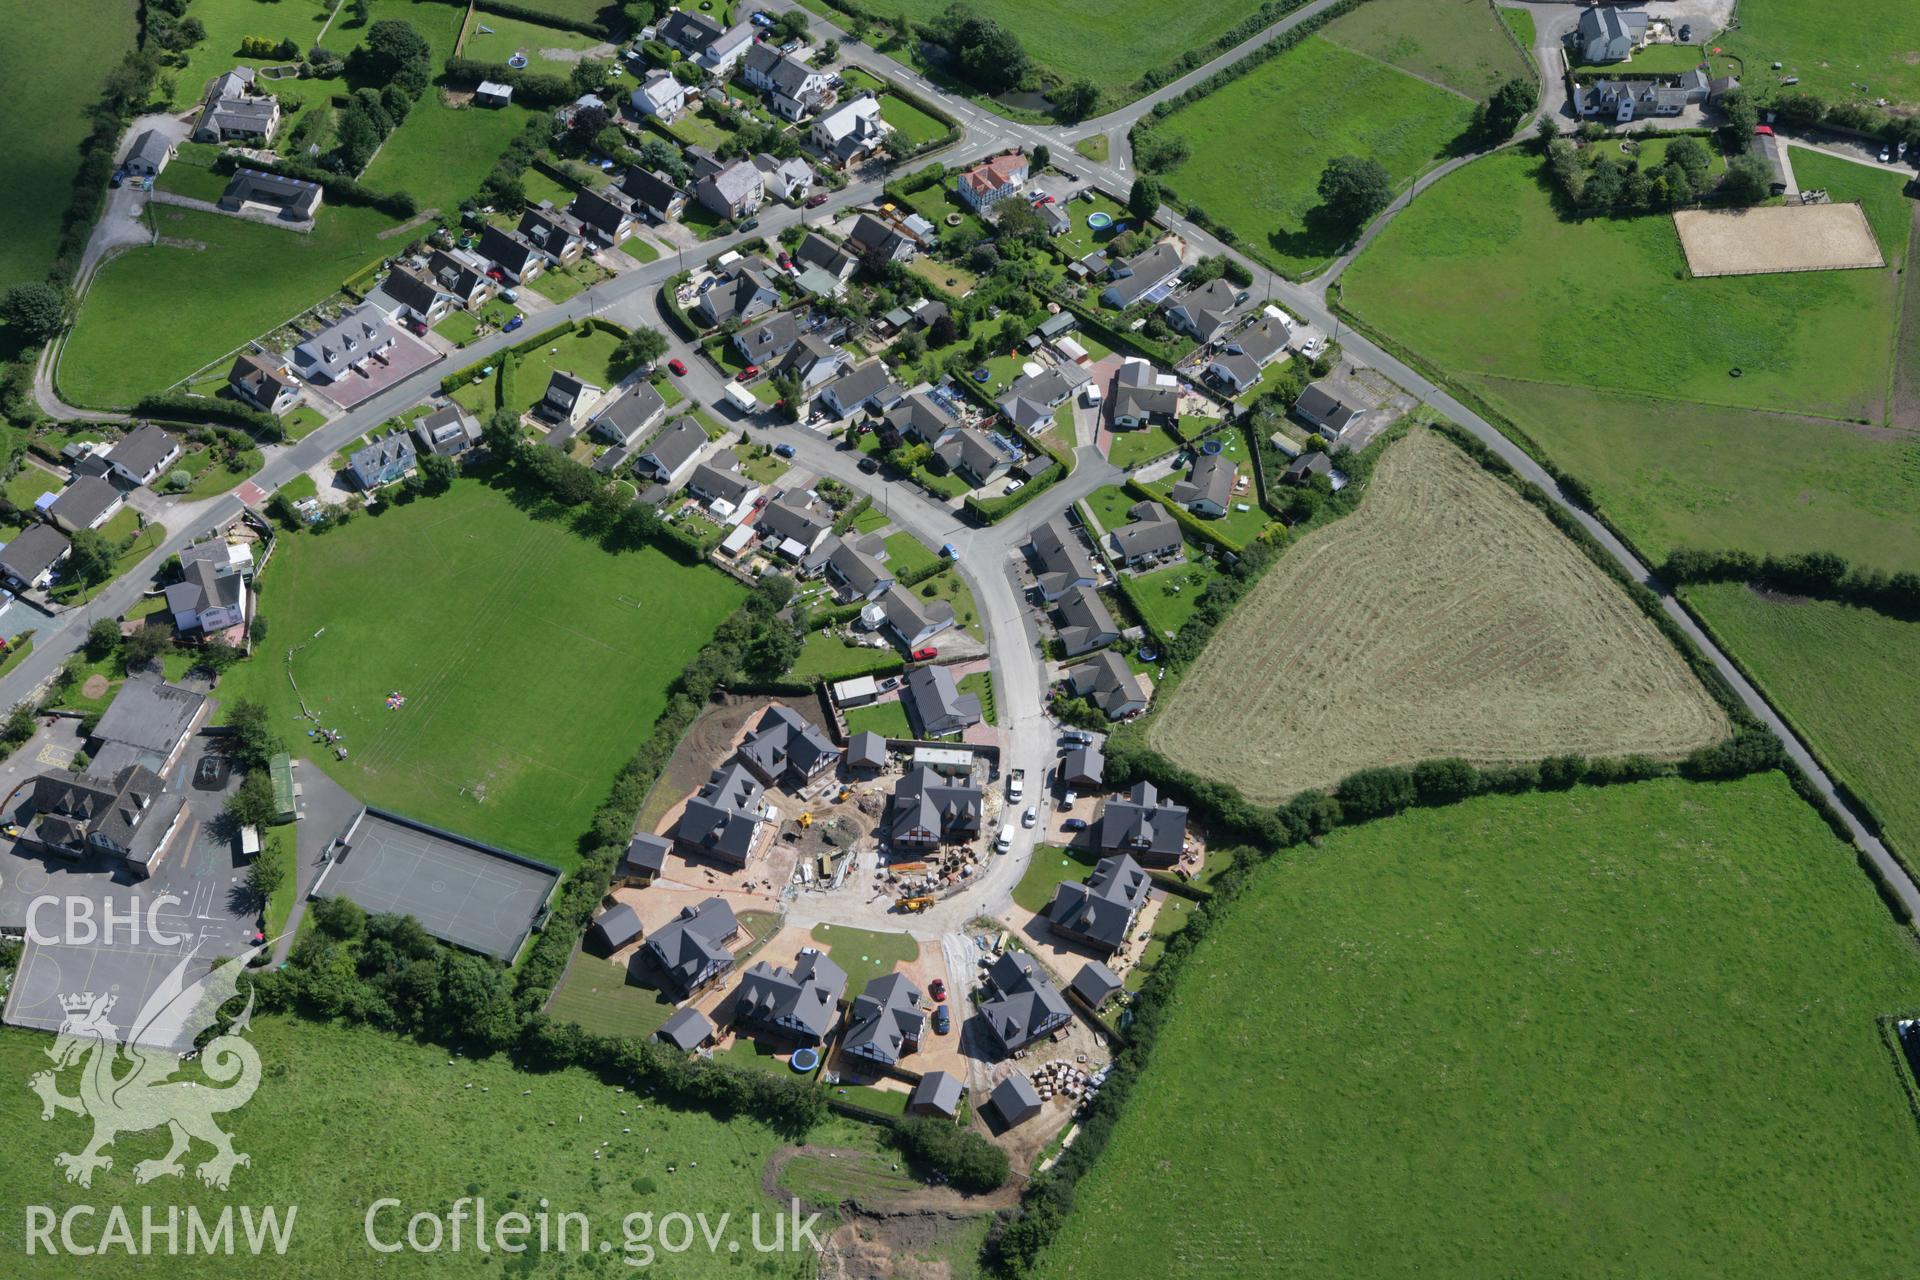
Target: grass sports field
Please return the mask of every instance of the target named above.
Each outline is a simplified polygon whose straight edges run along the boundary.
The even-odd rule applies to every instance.
[[[621,1222],[630,1213],[732,1213],[741,1254],[698,1247],[669,1261],[673,1275],[793,1277],[813,1274],[811,1253],[753,1253],[747,1216],[776,1208],[759,1190],[763,1168],[783,1139],[752,1120],[670,1108],[601,1082],[582,1070],[537,1074],[516,1071],[503,1059],[478,1061],[375,1032],[274,1017],[255,1021],[250,1038],[262,1059],[263,1079],[251,1102],[220,1118],[252,1165],[236,1170],[227,1192],[204,1187],[193,1174],[137,1185],[132,1166],[166,1152],[165,1131],[122,1134],[113,1147],[114,1168],[97,1174],[91,1191],[67,1183],[53,1164],[55,1153],[79,1150],[91,1126],[70,1114],[43,1124],[37,1099],[22,1083],[48,1064],[42,1053],[51,1038],[9,1029],[0,1033],[0,1070],[17,1083],[0,1103],[12,1150],[3,1186],[10,1204],[101,1206],[89,1229],[97,1242],[110,1204],[124,1208],[139,1235],[143,1205],[163,1224],[171,1206],[194,1206],[209,1224],[230,1207],[241,1240],[238,1206],[296,1208],[286,1257],[198,1256],[160,1266],[210,1280],[240,1280],[270,1271],[307,1280],[344,1280],[371,1275],[645,1275],[628,1265]],[[552,1209],[587,1213],[597,1241],[611,1240],[610,1256],[579,1257],[527,1253],[508,1261],[475,1251],[471,1220],[464,1225],[464,1252],[376,1254],[367,1242],[365,1220],[373,1200],[392,1197],[404,1204],[375,1218],[378,1240],[401,1237],[413,1213],[447,1214],[456,1200],[484,1196],[490,1218],[516,1209],[531,1215],[544,1196]],[[18,1280],[143,1274],[155,1268],[116,1254],[93,1258],[27,1256],[21,1213],[0,1222],[0,1243]],[[812,1132],[813,1141],[872,1149],[876,1141],[869,1127],[832,1119]],[[208,1149],[197,1142],[187,1161],[204,1160]],[[72,1094],[77,1072],[67,1071],[61,1087]],[[762,1223],[764,1241],[774,1235],[770,1217]],[[201,1078],[191,1063],[178,1079]]]
[[[131,0],[80,0],[62,8],[55,22],[44,8],[28,4],[0,6],[0,83],[7,86],[0,122],[11,141],[7,199],[0,201],[0,289],[16,283],[42,279],[51,266],[63,213],[68,207],[82,143],[90,129],[84,112],[99,99],[108,73],[135,44],[137,5]]]
[[[1377,159],[1400,185],[1442,159],[1469,123],[1472,102],[1317,35],[1165,119],[1151,134],[1184,139],[1191,155],[1164,175],[1166,187],[1240,235],[1241,247],[1290,277],[1310,276],[1334,258],[1348,237],[1344,229],[1324,227],[1311,217],[1321,204],[1316,185],[1328,159],[1353,153]]]
[[[1714,43],[1742,59],[1757,83],[1775,60],[1784,64],[1778,75],[1800,77],[1798,89],[1834,101],[1884,97],[1908,104],[1920,103],[1920,35],[1909,0],[1855,0],[1842,6],[1809,6],[1797,0],[1739,0],[1739,27],[1714,37]]]
[[[1920,795],[1913,782],[1920,773],[1920,672],[1915,671],[1914,656],[1920,653],[1920,623],[1905,621],[1867,609],[1828,601],[1764,598],[1741,584],[1714,584],[1687,588],[1686,597],[1836,774],[1878,812],[1890,838],[1911,858],[1920,855]]]
[[[1300,540],[1229,617],[1149,730],[1152,743],[1179,764],[1268,802],[1332,783],[1363,767],[1454,755],[1479,763],[1530,761],[1556,754],[1677,756],[1725,736],[1727,720],[1664,638],[1615,584],[1533,507],[1438,434],[1420,429],[1396,444],[1379,461],[1370,492],[1357,512]]]
[[[447,494],[360,518],[327,534],[289,536],[262,583],[261,612],[272,624],[272,639],[222,683],[225,695],[261,698],[287,739],[363,800],[570,868],[576,842],[615,774],[665,705],[667,685],[742,597],[737,585],[704,569],[682,566],[651,549],[613,555],[479,480],[462,480]],[[296,644],[293,672],[308,706],[345,735],[346,762],[307,742],[283,659]],[[401,710],[389,710],[384,699],[395,690],[408,699]]]
[[[1875,1017],[1913,1007],[1920,966],[1850,854],[1776,773],[1723,784],[1666,782],[1475,800],[1337,832],[1268,866],[1189,959],[1147,1069],[1038,1274],[1067,1280],[1120,1274],[1255,1277],[1717,1276],[1836,1277],[1900,1274],[1916,1243],[1908,1207],[1920,1193],[1920,1139]],[[1138,1231],[1141,1204],[1205,1207],[1160,1215],[1154,1231]]]

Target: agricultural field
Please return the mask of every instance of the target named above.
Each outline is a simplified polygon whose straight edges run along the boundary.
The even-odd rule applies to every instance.
[[[1401,185],[1446,157],[1469,124],[1473,101],[1316,34],[1156,125],[1149,136],[1182,139],[1190,157],[1163,174],[1166,188],[1239,234],[1241,247],[1285,275],[1304,278],[1325,267],[1349,238],[1348,231],[1320,220],[1317,184],[1327,160],[1352,153],[1377,159]],[[1472,10],[1475,22],[1492,20],[1486,8]],[[1470,13],[1449,0],[1445,13]]]
[[[1483,100],[1508,79],[1528,77],[1530,69],[1503,30],[1501,17],[1482,0],[1369,0],[1322,29],[1323,37],[1352,51],[1395,66],[1416,77],[1436,83],[1470,99]]]
[[[578,859],[574,844],[614,774],[665,705],[666,687],[743,595],[735,583],[701,568],[682,566],[650,548],[614,556],[535,509],[531,519],[514,493],[476,480],[460,482],[448,493],[363,517],[325,534],[289,537],[262,585],[261,611],[294,654],[289,685],[286,648],[272,643],[223,681],[223,693],[260,699],[296,751],[306,745],[300,699],[345,740],[346,761],[314,744],[307,755],[362,800],[569,868]],[[407,698],[399,711],[385,705],[391,691]]]
[[[1308,788],[1328,787],[1359,768],[1453,756],[1484,764],[1531,761],[1558,754],[1675,758],[1726,735],[1727,719],[1667,641],[1617,585],[1532,506],[1437,433],[1420,428],[1380,457],[1369,494],[1355,513],[1310,534],[1286,552],[1223,624],[1148,732],[1155,746],[1186,768],[1238,787],[1253,800],[1276,802]]]
[[[0,1110],[12,1144],[5,1192],[13,1204],[121,1206],[137,1226],[144,1206],[163,1224],[171,1206],[194,1206],[210,1223],[234,1203],[297,1209],[286,1257],[269,1269],[317,1280],[382,1275],[523,1274],[522,1266],[486,1267],[477,1261],[469,1222],[464,1252],[375,1254],[363,1226],[372,1199],[391,1196],[405,1205],[376,1220],[382,1241],[400,1237],[414,1212],[444,1214],[463,1196],[485,1197],[490,1217],[545,1197],[555,1208],[584,1212],[615,1259],[624,1259],[622,1221],[630,1212],[731,1214],[756,1276],[795,1277],[814,1274],[808,1253],[749,1253],[747,1215],[776,1207],[760,1190],[763,1169],[785,1140],[754,1120],[645,1103],[579,1069],[540,1074],[517,1071],[504,1058],[451,1060],[447,1050],[363,1029],[272,1017],[255,1020],[249,1037],[262,1059],[264,1079],[250,1103],[220,1118],[252,1165],[236,1170],[228,1192],[207,1188],[192,1174],[137,1184],[133,1165],[166,1153],[165,1130],[123,1133],[113,1147],[114,1167],[97,1175],[91,1191],[66,1183],[52,1162],[56,1153],[80,1149],[88,1122],[69,1116],[42,1124],[38,1099],[24,1087],[7,1089]],[[73,1258],[28,1255],[20,1214],[0,1225],[0,1246],[14,1258],[9,1273],[23,1280],[65,1280],[76,1273]],[[47,1037],[8,1028],[0,1034],[0,1068],[18,1082],[46,1066]],[[723,1243],[715,1254],[700,1246],[670,1261],[675,1276],[738,1276],[742,1271]],[[184,1269],[206,1280],[241,1280],[261,1274],[262,1262],[238,1251],[232,1256],[197,1257]],[[872,1128],[834,1119],[813,1131],[815,1141],[874,1149]],[[630,1269],[605,1258],[555,1258],[547,1262],[572,1274],[614,1275]],[[102,1274],[138,1273],[143,1268],[94,1259]],[[180,1079],[200,1076],[190,1065]]]
[[[1121,1274],[1290,1277],[1713,1276],[1837,1277],[1900,1274],[1916,1243],[1907,1208],[1920,1193],[1920,1142],[1877,1017],[1912,1008],[1920,964],[1850,854],[1778,773],[1721,784],[1662,782],[1479,799],[1338,831],[1265,867],[1188,960],[1146,1070],[1037,1274],[1064,1280]],[[1139,1230],[1142,1204],[1207,1206]]]
[[[1738,27],[1716,36],[1713,42],[1744,61],[1753,85],[1763,88],[1774,60],[1784,64],[1778,75],[1800,77],[1798,89],[1834,102],[1885,97],[1904,104],[1920,104],[1920,34],[1916,34],[1911,5],[1905,0],[1858,0],[1843,6],[1809,6],[1794,0],[1739,0]]]
[[[1920,623],[1837,602],[1761,596],[1741,583],[1689,586],[1685,596],[1727,648],[1736,653],[1772,703],[1789,719],[1836,776],[1878,812],[1888,836],[1910,860],[1920,856],[1920,793],[1913,784],[1920,771],[1920,677],[1913,660],[1920,651]]]
[[[1689,280],[1670,217],[1657,216],[1563,220],[1553,207],[1537,154],[1510,152],[1476,161],[1439,182],[1393,222],[1342,277],[1343,301],[1358,316],[1470,384],[1489,377],[1649,395],[1679,401],[1883,423],[1886,419],[1900,281],[1911,215],[1898,176],[1796,148],[1793,159],[1802,185],[1827,187],[1837,199],[1861,199],[1890,267],[1883,269]],[[1859,341],[1834,343],[1835,332],[1858,335]]]
[[[24,3],[0,7],[0,83],[8,87],[0,118],[11,144],[7,199],[0,201],[0,288],[43,278],[51,266],[89,123],[84,112],[100,98],[108,74],[135,44],[137,5],[131,0],[82,0],[61,9],[58,22],[50,20],[46,9]],[[71,38],[75,31],[85,31],[86,39]]]

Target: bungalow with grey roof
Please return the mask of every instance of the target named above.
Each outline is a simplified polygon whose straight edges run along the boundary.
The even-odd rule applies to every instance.
[[[695,467],[689,477],[687,486],[690,493],[709,504],[715,513],[737,525],[750,510],[750,505],[761,490],[759,486],[736,471],[726,470],[703,462]]]
[[[906,442],[934,443],[952,425],[953,417],[949,411],[923,389],[908,394],[896,405],[887,410],[878,428],[881,441],[890,445]]]
[[[698,57],[725,34],[726,28],[706,14],[690,9],[683,10],[676,7],[669,10],[654,30],[656,38],[689,59]]]
[[[1236,289],[1224,279],[1216,277],[1208,282],[1179,291],[1166,298],[1161,304],[1171,326],[1194,336],[1201,344],[1212,343],[1221,336],[1232,322],[1238,303]]]
[[[689,194],[663,174],[634,166],[628,166],[623,175],[621,186],[636,208],[656,222],[666,222],[679,216],[685,208]]]
[[[765,193],[765,183],[761,172],[749,159],[741,158],[731,161],[718,171],[698,179],[692,189],[693,199],[720,219],[737,220],[751,216],[761,206]]]
[[[903,682],[900,698],[921,738],[937,738],[961,732],[983,719],[981,700],[974,694],[961,692],[950,668],[939,665],[925,665],[909,670]]]
[[[367,492],[400,480],[417,468],[417,453],[412,437],[406,432],[395,430],[387,435],[349,454],[345,475],[357,488]]]
[[[1180,254],[1170,241],[1163,240],[1133,257],[1107,263],[1111,281],[1102,291],[1101,300],[1107,306],[1124,310],[1142,301],[1151,302],[1172,285],[1182,268]]]
[[[293,367],[297,376],[310,382],[331,383],[362,370],[367,361],[385,353],[395,345],[396,335],[387,318],[376,306],[362,305],[349,311],[297,345],[293,353]]]
[[[255,211],[271,212],[281,220],[293,223],[311,223],[324,201],[324,189],[319,183],[242,166],[235,170],[218,202],[221,209],[236,213]]]
[[[715,895],[694,906],[684,907],[675,919],[655,930],[643,949],[673,989],[686,996],[696,993],[724,974],[733,964],[733,956],[726,944],[739,933],[739,923],[727,901]]]
[[[662,420],[666,407],[664,399],[650,382],[638,381],[611,403],[593,414],[588,430],[593,437],[616,446],[632,448]]]
[[[1144,868],[1130,856],[1123,853],[1101,859],[1085,882],[1061,881],[1046,912],[1051,932],[1109,955],[1125,947],[1139,913],[1149,899],[1151,882]]]
[[[871,979],[851,1007],[846,1031],[841,1041],[842,1052],[890,1067],[898,1064],[901,1058],[917,1050],[924,1030],[925,1015],[921,1008],[922,994],[904,974],[893,972]]]
[[[107,461],[112,471],[128,483],[136,486],[150,484],[155,480],[181,456],[182,448],[179,442],[171,433],[152,423],[145,423],[117,442],[107,454]]]
[[[1110,532],[1110,541],[1114,552],[1128,568],[1176,556],[1182,548],[1183,539],[1179,526],[1158,502],[1144,499],[1128,510],[1130,522]]]
[[[926,767],[916,767],[908,771],[894,787],[887,824],[888,838],[894,847],[926,849],[974,839],[980,834],[984,802],[982,793],[969,777],[947,778]]]
[[[706,433],[697,421],[689,416],[683,416],[652,439],[636,456],[632,467],[636,473],[669,488],[677,488],[692,470],[707,441]]]
[[[20,591],[44,588],[51,580],[54,572],[67,558],[70,552],[70,542],[64,534],[50,525],[36,522],[0,547],[0,575],[11,590]]]
[[[955,475],[974,488],[984,487],[1005,476],[1019,456],[1012,456],[984,432],[972,427],[955,427],[944,433],[934,447],[933,455],[945,468],[949,474]]]
[[[459,456],[478,443],[481,436],[481,426],[477,418],[456,402],[450,401],[441,408],[416,418],[413,430],[417,454],[435,454],[447,457]]]
[[[797,790],[837,764],[841,752],[818,727],[785,705],[774,703],[769,706],[753,729],[742,742],[737,752],[738,759],[767,786],[782,785]]]
[[[1073,694],[1088,700],[1114,721],[1146,709],[1148,698],[1139,681],[1118,653],[1108,648],[1086,662],[1070,669],[1067,675],[1067,683]]]
[[[1244,393],[1259,382],[1267,365],[1284,355],[1291,338],[1291,327],[1285,316],[1270,308],[1256,322],[1226,337],[1218,346],[1209,361],[1206,372],[1213,380],[1229,387],[1234,394]]]
[[[1053,426],[1055,410],[1091,379],[1079,365],[1069,365],[1044,368],[1034,373],[1022,373],[999,397],[997,405],[1007,418],[1023,429],[1035,433]]]
[[[122,165],[127,173],[134,176],[155,177],[162,171],[175,154],[175,145],[169,137],[154,129],[147,129],[137,137]]]
[[[1190,513],[1203,518],[1219,518],[1225,515],[1232,498],[1237,471],[1233,461],[1223,453],[1202,455],[1195,459],[1186,478],[1175,484],[1171,494],[1174,501],[1184,506]]]
[[[929,639],[952,626],[955,620],[951,605],[943,599],[928,599],[922,604],[909,593],[895,585],[890,587],[875,605],[869,605],[868,613],[878,612],[885,625],[905,648],[912,650],[919,648]]]
[[[794,490],[761,508],[756,524],[761,537],[781,554],[795,561],[806,560],[831,531],[832,522],[828,514],[816,509],[805,490]]]
[[[779,302],[779,294],[772,283],[753,261],[744,259],[730,264],[721,278],[699,295],[694,310],[703,322],[711,327],[732,321],[744,323],[768,312]]]
[[[1073,1013],[1049,977],[1029,954],[1008,948],[987,970],[988,997],[979,1004],[985,1026],[1009,1056],[1069,1023]]]
[[[1110,410],[1114,427],[1138,428],[1157,423],[1169,424],[1177,418],[1179,402],[1179,380],[1175,375],[1158,373],[1148,360],[1134,357],[1125,360],[1114,377]]]
[[[1149,868],[1165,868],[1176,864],[1183,850],[1188,811],[1185,807],[1165,801],[1150,781],[1136,783],[1125,799],[1107,799],[1094,823],[1094,846],[1103,853],[1125,853]]]
[[[826,576],[841,601],[871,600],[891,589],[896,581],[885,566],[850,542],[840,541],[828,555],[825,565]]]
[[[1078,535],[1062,515],[1036,527],[1028,539],[1027,550],[1033,563],[1036,585],[1043,599],[1052,601],[1073,588],[1093,588],[1097,580],[1094,564]]]
[[[817,947],[802,948],[791,971],[760,959],[745,973],[735,997],[734,1016],[737,1022],[785,1033],[804,1043],[819,1043],[833,1027],[848,980],[846,973]]]
[[[1360,411],[1329,392],[1324,382],[1307,385],[1298,398],[1293,408],[1294,415],[1315,428],[1328,439],[1336,439],[1355,419]]]
[[[763,786],[742,763],[736,761],[712,772],[708,781],[687,802],[674,830],[674,842],[683,852],[710,857],[743,868],[754,849],[766,818]]]
[[[284,363],[277,358],[251,352],[244,352],[236,358],[228,376],[228,387],[240,401],[277,417],[291,410],[300,398],[301,390]]]
[[[125,494],[110,481],[102,477],[82,476],[67,486],[45,510],[46,516],[70,535],[83,529],[96,530],[121,509],[125,502]]]
[[[845,418],[864,409],[875,412],[883,412],[900,402],[904,394],[883,363],[877,359],[846,371],[823,388],[820,398],[835,417]]]
[[[1119,630],[1111,615],[1097,593],[1089,586],[1077,586],[1069,588],[1059,596],[1053,611],[1059,638],[1067,657],[1074,657],[1105,647],[1119,639]]]
[[[733,335],[732,343],[744,359],[763,368],[770,366],[790,349],[805,331],[801,317],[791,312],[781,312],[742,328]]]

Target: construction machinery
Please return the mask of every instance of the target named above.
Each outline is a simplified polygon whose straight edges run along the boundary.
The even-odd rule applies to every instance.
[[[797,820],[799,826],[804,829],[810,828],[813,823],[813,815],[810,810],[801,812]]]
[[[929,895],[901,897],[897,904],[898,908],[904,912],[915,913],[924,911],[934,904],[935,898]]]

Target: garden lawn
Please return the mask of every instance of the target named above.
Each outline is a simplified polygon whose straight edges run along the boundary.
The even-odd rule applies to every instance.
[[[545,1011],[555,1020],[574,1023],[590,1033],[644,1038],[651,1035],[675,1012],[676,1004],[664,992],[629,981],[626,963],[609,963],[603,958],[580,951],[573,956],[569,969],[548,1003]]]
[[[413,196],[419,209],[454,215],[463,201],[474,196],[505,150],[521,132],[534,113],[515,104],[503,108],[453,107],[446,105],[437,89],[430,89],[415,104],[404,122],[389,136],[361,176],[361,181],[379,191],[405,191]]]
[[[652,549],[614,555],[570,531],[536,501],[531,514],[515,504],[520,496],[472,479],[437,497],[394,507],[328,532],[287,537],[262,585],[260,608],[282,638],[302,638],[292,669],[301,694],[326,727],[340,729],[350,756],[343,762],[315,746],[307,754],[362,800],[569,868],[577,861],[575,842],[615,774],[665,705],[667,686],[743,595],[733,582],[704,568],[682,566]],[[272,644],[225,678],[224,693],[261,699],[296,752],[307,747],[282,648]],[[396,690],[408,699],[401,711],[388,710],[384,698]]]
[[[1920,653],[1920,622],[1898,619],[1869,609],[1828,601],[1762,597],[1743,584],[1712,584],[1687,588],[1685,597],[1841,782],[1866,800],[1911,867],[1920,856],[1920,793],[1913,781],[1920,773],[1920,675],[1913,658]]]
[[[554,303],[567,301],[587,288],[610,277],[611,273],[591,260],[584,257],[571,265],[554,267],[538,275],[526,286]]]
[[[208,80],[237,66],[259,67],[281,65],[283,59],[243,55],[239,50],[244,37],[257,36],[275,40],[291,39],[302,52],[319,42],[344,55],[363,40],[366,28],[351,23],[351,0],[342,0],[338,17],[322,41],[320,35],[333,7],[331,0],[192,0],[186,16],[199,20],[206,29],[206,38],[186,51],[186,66],[165,72],[173,81],[172,106],[183,111],[198,105]],[[305,104],[327,94],[344,90],[343,80],[302,80],[294,78],[261,82],[283,97],[283,110],[289,101]],[[374,18],[398,17],[413,21],[406,0],[375,0]],[[424,35],[427,24],[415,22]]]
[[[63,398],[80,405],[124,406],[146,393],[161,391],[333,294],[347,276],[382,253],[378,232],[396,223],[369,208],[335,204],[324,207],[310,235],[205,212],[155,205],[148,208],[165,243],[129,250],[99,269],[58,363],[58,381]]]
[[[1906,1209],[1920,1193],[1920,1142],[1878,1017],[1913,1007],[1920,965],[1850,853],[1777,773],[1724,784],[1656,783],[1473,800],[1345,830],[1289,851],[1255,874],[1187,960],[1143,1074],[1035,1275],[1064,1278],[1118,1275],[1480,1277],[1497,1275],[1842,1277],[1900,1273],[1915,1243]],[[1207,1206],[1138,1230],[1141,1204]]]
[[[489,1219],[516,1206],[536,1215],[535,1200],[587,1216],[595,1241],[611,1244],[611,1255],[580,1267],[579,1245],[548,1260],[580,1275],[634,1272],[646,1254],[623,1254],[622,1218],[633,1212],[703,1211],[711,1224],[732,1213],[725,1235],[740,1240],[740,1255],[697,1247],[670,1262],[674,1276],[736,1277],[740,1256],[753,1258],[753,1275],[774,1279],[814,1274],[811,1250],[753,1253],[746,1218],[774,1208],[759,1187],[766,1159],[788,1139],[744,1115],[724,1119],[651,1099],[645,1104],[580,1068],[541,1074],[516,1070],[502,1057],[479,1060],[367,1029],[257,1015],[248,1036],[263,1063],[262,1082],[252,1099],[219,1119],[252,1163],[236,1170],[228,1191],[205,1187],[192,1169],[209,1151],[196,1142],[184,1175],[138,1184],[133,1166],[168,1151],[165,1128],[123,1132],[113,1147],[114,1167],[96,1175],[91,1191],[64,1181],[53,1162],[58,1152],[79,1150],[92,1126],[81,1117],[41,1123],[39,1100],[26,1088],[9,1089],[0,1111],[13,1145],[4,1187],[10,1203],[48,1205],[56,1215],[108,1195],[138,1225],[145,1207],[162,1224],[179,1205],[192,1208],[209,1226],[234,1203],[277,1207],[293,1220],[289,1246],[271,1269],[310,1280],[342,1280],[374,1274],[403,1276],[492,1274],[476,1257],[470,1220],[461,1252],[376,1254],[367,1241],[369,1206],[383,1196],[402,1202],[373,1219],[376,1239],[399,1241],[412,1214],[433,1205],[436,1216],[467,1196],[485,1198]],[[18,1218],[0,1228],[0,1244],[16,1257],[8,1272],[21,1280],[64,1280],[78,1272],[67,1256],[28,1255]],[[46,1066],[51,1037],[10,1029],[0,1032],[0,1065],[19,1080]],[[205,1280],[243,1280],[261,1275],[263,1265],[243,1248],[196,1258],[184,1269]],[[834,1120],[814,1130],[817,1141],[870,1147],[872,1129]],[[102,1276],[148,1270],[109,1263]],[[191,1063],[176,1078],[205,1080]]]
[[[895,971],[899,965],[917,959],[920,949],[919,943],[909,934],[902,932],[878,932],[842,925],[822,923],[811,929],[812,940],[828,950],[831,959],[849,975],[846,996],[850,999],[860,994],[869,981]]]
[[[887,537],[883,543],[887,556],[886,565],[896,579],[912,579],[944,563],[941,555],[929,549],[910,533],[898,532]]]
[[[64,486],[63,480],[31,460],[23,460],[19,469],[5,481],[4,496],[13,507],[28,513],[33,513],[38,498],[47,493],[59,493]]]
[[[572,327],[543,336],[542,344],[532,350],[516,353],[514,378],[515,402],[505,406],[523,414],[542,398],[553,371],[565,371],[603,389],[610,385],[608,370],[613,353],[622,339],[618,334],[595,328],[583,335]]]
[[[1083,499],[1102,529],[1109,534],[1129,522],[1128,511],[1140,501],[1118,485],[1100,488]]]
[[[515,52],[524,52],[529,60],[528,72],[569,77],[581,56],[605,42],[592,35],[539,24],[494,13],[476,13],[474,22],[463,47],[464,57],[486,62],[505,63]],[[565,16],[566,3],[533,3],[521,6]],[[586,10],[583,16],[590,21],[594,16],[594,10],[587,0],[581,0],[577,7]]]
[[[816,632],[805,638],[800,655],[788,673],[792,679],[837,681],[866,674],[895,673],[904,665],[898,653],[890,647],[880,648],[850,645],[831,632]]]
[[[959,692],[976,696],[981,704],[983,721],[990,726],[997,725],[997,713],[990,671],[977,671],[962,678],[957,685]]]
[[[1323,37],[1348,49],[1393,65],[1415,76],[1438,83],[1471,99],[1483,100],[1508,79],[1526,78],[1532,73],[1494,10],[1483,0],[1370,0],[1324,27]],[[1526,42],[1531,47],[1531,29]]]
[[[1093,870],[1098,860],[1098,854],[1091,850],[1041,844],[1035,848],[1026,870],[1011,895],[1018,906],[1035,913],[1044,912],[1052,900],[1058,885],[1069,880],[1084,880]]]
[[[1909,0],[1855,0],[1843,6],[1806,5],[1798,0],[1739,0],[1739,27],[1716,36],[1713,42],[1743,60],[1756,83],[1764,80],[1772,61],[1784,63],[1778,76],[1800,76],[1799,91],[1814,93],[1831,102],[1884,97],[1908,104],[1920,104],[1920,41]]]
[[[135,45],[137,5],[131,0],[80,0],[55,12],[29,3],[0,6],[0,84],[7,87],[0,118],[10,142],[6,200],[0,200],[0,291],[15,283],[42,280],[51,266],[89,123],[84,112],[99,100],[108,74]]]
[[[1113,465],[1128,470],[1175,451],[1182,443],[1171,431],[1161,426],[1152,425],[1145,427],[1112,431],[1109,436],[1108,458]]]
[[[224,194],[230,177],[214,172],[210,164],[196,163],[187,156],[176,155],[154,181],[155,189],[195,199],[217,203]]]
[[[1309,276],[1328,263],[1350,237],[1348,228],[1330,227],[1311,217],[1320,205],[1316,184],[1328,160],[1351,153],[1379,160],[1399,187],[1445,157],[1470,122],[1472,102],[1316,35],[1167,118],[1152,133],[1186,140],[1191,156],[1163,176],[1167,189],[1238,234],[1243,248],[1289,277]]]
[[[903,704],[896,699],[885,702],[848,710],[845,715],[849,736],[865,732],[875,732],[887,738],[903,739],[913,737]]]
[[[882,119],[885,124],[899,133],[911,145],[918,146],[942,137],[949,131],[949,126],[913,104],[893,94],[886,94],[879,99]]]
[[[1685,401],[1884,422],[1902,264],[1910,217],[1898,176],[1796,149],[1795,170],[1804,185],[1828,187],[1838,199],[1861,198],[1890,265],[1886,269],[1690,279],[1669,216],[1564,221],[1553,207],[1537,155],[1515,151],[1477,160],[1425,191],[1351,266],[1342,280],[1343,303],[1359,317],[1455,376],[1488,376],[1647,394]],[[1684,428],[1686,409],[1675,406],[1675,426]]]
[[[1153,629],[1168,637],[1174,636],[1190,617],[1209,585],[1221,575],[1210,560],[1196,560],[1174,564],[1126,579],[1128,598],[1144,616],[1143,620]]]

